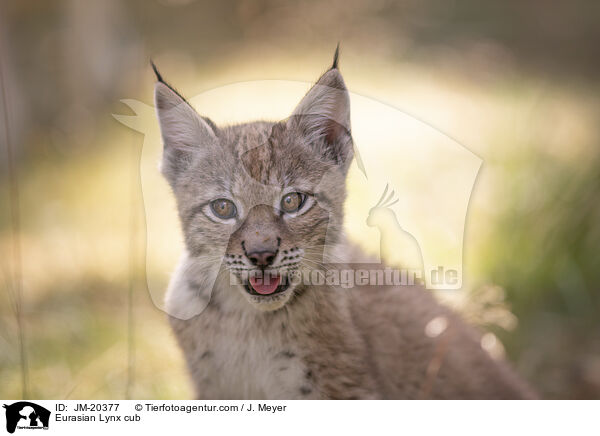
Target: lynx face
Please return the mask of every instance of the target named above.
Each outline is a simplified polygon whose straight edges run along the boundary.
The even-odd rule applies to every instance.
[[[155,88],[155,101],[164,144],[162,171],[175,194],[188,253],[206,270],[229,275],[238,291],[242,293],[252,305],[264,310],[277,310],[302,290],[298,274],[304,270],[322,269],[324,245],[335,243],[341,228],[345,195],[345,176],[353,155],[349,124],[349,98],[335,61],[334,66],[324,74],[303,99],[290,117],[277,123],[256,122],[221,128],[195,112],[193,108],[157,74],[159,80]]]

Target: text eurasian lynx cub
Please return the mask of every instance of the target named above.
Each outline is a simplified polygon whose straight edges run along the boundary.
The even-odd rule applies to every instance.
[[[168,287],[166,303],[174,332],[185,356],[198,399],[361,399],[414,398],[527,398],[533,395],[503,362],[494,361],[480,347],[478,333],[433,299],[427,290],[414,286],[389,286],[342,288],[338,286],[298,283],[290,278],[302,271],[348,269],[357,250],[346,241],[342,231],[346,175],[353,157],[348,90],[337,66],[337,50],[332,67],[324,73],[287,119],[277,122],[255,122],[223,127],[198,114],[156,71],[155,102],[164,144],[162,170],[176,198],[186,249]],[[445,317],[448,328],[434,339],[425,334],[425,325],[435,317]]]

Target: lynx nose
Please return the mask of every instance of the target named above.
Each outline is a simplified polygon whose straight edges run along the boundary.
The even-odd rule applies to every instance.
[[[257,251],[246,254],[251,262],[253,264],[260,267],[265,267],[271,265],[275,259],[276,253],[271,251]]]

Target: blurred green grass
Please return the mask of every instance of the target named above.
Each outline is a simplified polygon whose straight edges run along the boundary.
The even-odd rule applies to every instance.
[[[143,257],[143,235],[134,248],[130,250],[131,215],[137,211],[135,226],[143,234],[143,213],[138,182],[133,188],[134,205],[130,204],[132,188],[123,186],[130,182],[132,168],[131,149],[122,149],[123,143],[99,148],[95,155],[53,162],[33,162],[26,170],[29,175],[22,178],[21,194],[23,217],[22,245],[23,253],[23,313],[29,375],[29,398],[125,398],[128,379],[128,348],[131,340],[134,345],[134,384],[130,395],[135,398],[186,398],[191,395],[181,357],[169,330],[166,315],[152,304],[146,290]],[[2,310],[0,320],[0,377],[2,381],[2,397],[19,398],[22,394],[17,328],[11,298],[12,289],[5,289],[0,298]],[[133,274],[133,336],[128,335],[128,297],[130,274]],[[11,254],[11,236],[6,226],[2,235],[2,251],[5,259]],[[127,137],[127,145],[131,147],[131,139]],[[131,255],[134,262],[130,268]]]
[[[511,198],[494,222],[494,228],[488,238],[477,242],[477,250],[481,259],[480,274],[491,282],[501,284],[514,314],[519,320],[519,328],[510,334],[499,332],[511,355],[519,363],[534,385],[540,386],[543,392],[550,397],[585,398],[598,398],[600,394],[600,292],[598,262],[600,207],[598,196],[600,192],[600,160],[597,155],[573,165],[567,165],[544,156],[514,158],[510,178],[497,188],[497,196]],[[529,184],[524,184],[521,175],[526,175],[536,173],[536,190]]]

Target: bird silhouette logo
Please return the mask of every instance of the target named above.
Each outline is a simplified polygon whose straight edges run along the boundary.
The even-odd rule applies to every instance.
[[[395,190],[388,193],[389,185],[388,183],[376,205],[370,209],[366,222],[369,227],[377,227],[380,234],[380,254],[381,258],[393,264],[398,265],[407,273],[409,281],[422,283],[424,271],[423,258],[420,246],[416,238],[402,227],[399,222],[396,214],[392,207],[398,203],[399,199],[395,197]]]

